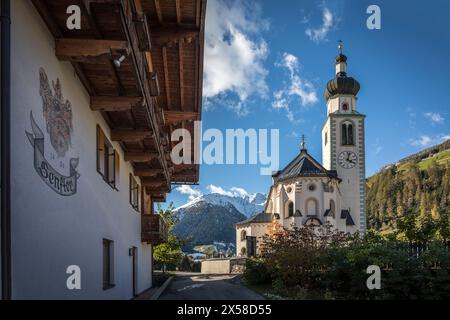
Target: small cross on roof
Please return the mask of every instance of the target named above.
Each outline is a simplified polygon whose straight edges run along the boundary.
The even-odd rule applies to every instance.
[[[342,56],[343,53],[343,44],[342,40],[339,40],[338,42],[338,46],[339,52]]]
[[[301,140],[301,147],[302,149],[300,150],[306,150],[306,142],[305,135],[302,135]]]

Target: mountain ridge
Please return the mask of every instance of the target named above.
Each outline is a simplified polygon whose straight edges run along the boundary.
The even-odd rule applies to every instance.
[[[216,193],[211,193],[196,198],[186,204],[175,209],[174,212],[178,222],[174,229],[175,234],[182,239],[190,239],[189,243],[183,247],[183,252],[195,252],[194,247],[212,245],[216,243],[222,243],[227,244],[227,248],[234,250],[234,246],[236,241],[235,224],[263,211],[266,199],[265,195],[261,193],[238,195],[234,196]]]

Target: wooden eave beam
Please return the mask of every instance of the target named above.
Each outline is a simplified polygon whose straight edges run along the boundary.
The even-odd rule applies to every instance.
[[[154,0],[155,8],[158,19],[158,21],[161,25],[163,22],[163,18],[160,2],[160,0]]]
[[[92,1],[88,0],[78,0],[78,3],[82,12],[82,14],[87,20],[89,24],[90,30],[95,34],[96,38],[100,38],[99,39],[103,38],[103,37],[102,33],[101,33],[96,21],[92,15],[91,12],[91,5]]]
[[[191,112],[175,111],[165,110],[164,113],[164,117],[165,123],[166,125],[170,125],[177,124],[184,121],[194,121],[198,119],[199,115],[197,112]]]
[[[159,194],[166,193],[170,192],[170,187],[167,185],[166,184],[156,187],[142,185],[145,187],[148,194]]]
[[[185,88],[184,83],[184,64],[183,60],[184,56],[183,43],[180,42],[178,45],[179,49],[179,73],[180,93],[180,107],[183,112],[184,108],[185,102],[184,95]]]
[[[142,0],[133,0],[134,4],[134,8],[135,8],[137,14],[140,16],[144,15],[143,7],[142,4]]]
[[[150,130],[111,130],[111,140],[117,142],[133,142],[140,141],[144,139],[153,137],[153,132]]]
[[[202,18],[201,9],[202,11],[201,4],[202,0],[196,0],[196,27],[199,28],[200,28],[201,24],[201,16]]]
[[[121,5],[122,25],[124,29],[127,40],[130,46],[130,53],[129,58],[133,61],[133,65],[135,69],[135,74],[137,75],[139,86],[143,95],[145,98],[146,104],[145,108],[150,127],[154,132],[155,136],[154,137],[155,143],[157,150],[155,153],[157,160],[158,158],[161,163],[162,170],[168,184],[170,183],[170,177],[168,164],[165,158],[165,154],[164,148],[161,143],[160,127],[155,112],[155,106],[151,103],[152,99],[147,71],[145,67],[145,53],[140,50],[136,27],[135,23],[133,21],[133,15],[129,1],[120,1]]]
[[[182,24],[181,17],[181,0],[175,0],[176,8],[176,14],[177,24],[180,25]]]
[[[128,44],[126,41],[112,40],[84,39],[56,39],[55,44],[55,49],[56,55],[60,61],[82,61],[100,57],[104,55],[109,55],[112,51],[117,50],[125,51],[128,50]]]
[[[202,109],[203,82],[204,62],[205,23],[206,15],[206,0],[197,0],[197,18],[198,16],[197,26],[200,31],[199,39],[196,45],[196,51],[195,84],[196,91],[195,100],[195,104],[194,111],[201,113]]]
[[[162,48],[163,61],[163,65],[165,82],[165,88],[167,105],[168,107],[172,104],[171,103],[170,85],[169,78],[168,63],[167,52],[167,48],[165,47]]]
[[[130,162],[148,162],[159,158],[159,154],[155,152],[125,152],[124,159],[125,157],[125,161]]]
[[[141,185],[144,187],[150,188],[157,189],[161,188],[161,190],[166,190],[163,188],[167,188],[167,182],[163,181],[164,180],[148,179],[141,179]]]
[[[91,97],[90,106],[92,111],[105,111],[109,112],[124,111],[128,111],[132,109],[132,107],[142,105],[144,101],[143,97],[123,97],[125,96],[119,97],[99,96]]]
[[[63,33],[61,29],[54,18],[53,14],[49,11],[45,1],[39,0],[32,0],[32,1],[38,12],[41,16],[50,31],[53,35],[54,37],[59,38],[63,37]]]
[[[52,13],[48,9],[44,1],[40,0],[32,0],[33,3],[39,13],[46,24],[48,28],[55,38],[63,38],[64,34],[63,32],[57,23]],[[97,95],[94,88],[89,80],[86,76],[84,71],[82,67],[78,62],[72,61],[72,64],[78,76],[90,95]]]
[[[162,168],[158,168],[158,169],[153,168],[151,169],[140,169],[134,170],[134,175],[140,177],[153,177],[157,176],[162,173],[163,173],[163,169]]]
[[[188,42],[187,43],[193,42],[194,40],[199,38],[200,31],[196,29],[180,28],[165,28],[163,29],[152,29],[151,32],[152,44],[155,46],[163,47],[171,44]]]
[[[108,66],[110,73],[111,77],[113,80],[117,92],[119,96],[124,96],[125,94],[125,90],[123,86],[119,76],[118,71],[112,59],[109,59],[108,62]]]
[[[179,176],[181,177],[176,176],[172,177],[171,182],[174,183],[196,183],[197,181],[195,175],[191,176]]]
[[[148,192],[149,196],[150,195],[152,202],[165,202],[166,200],[166,192],[164,192],[156,193],[152,194]]]

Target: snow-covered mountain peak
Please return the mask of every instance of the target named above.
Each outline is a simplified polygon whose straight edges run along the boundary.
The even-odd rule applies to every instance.
[[[260,193],[253,194],[239,195],[228,195],[216,193],[209,193],[201,196],[178,208],[175,211],[181,214],[185,209],[195,207],[200,207],[206,203],[211,205],[227,207],[231,205],[238,211],[247,217],[250,217],[264,210],[264,205],[266,200],[266,196]]]

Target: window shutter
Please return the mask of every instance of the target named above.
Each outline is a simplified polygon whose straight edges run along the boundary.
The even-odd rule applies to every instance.
[[[141,210],[140,209],[140,186],[136,181],[137,187],[136,198],[137,196],[136,203],[137,211]]]
[[[120,158],[119,154],[115,149],[114,151],[114,184],[116,188],[118,188],[120,180]]]
[[[129,175],[129,201],[132,206],[133,204],[133,178],[131,172]]]
[[[106,154],[105,145],[105,136],[103,132],[103,131],[99,125],[97,125],[97,171],[103,175],[105,174],[105,152]]]

